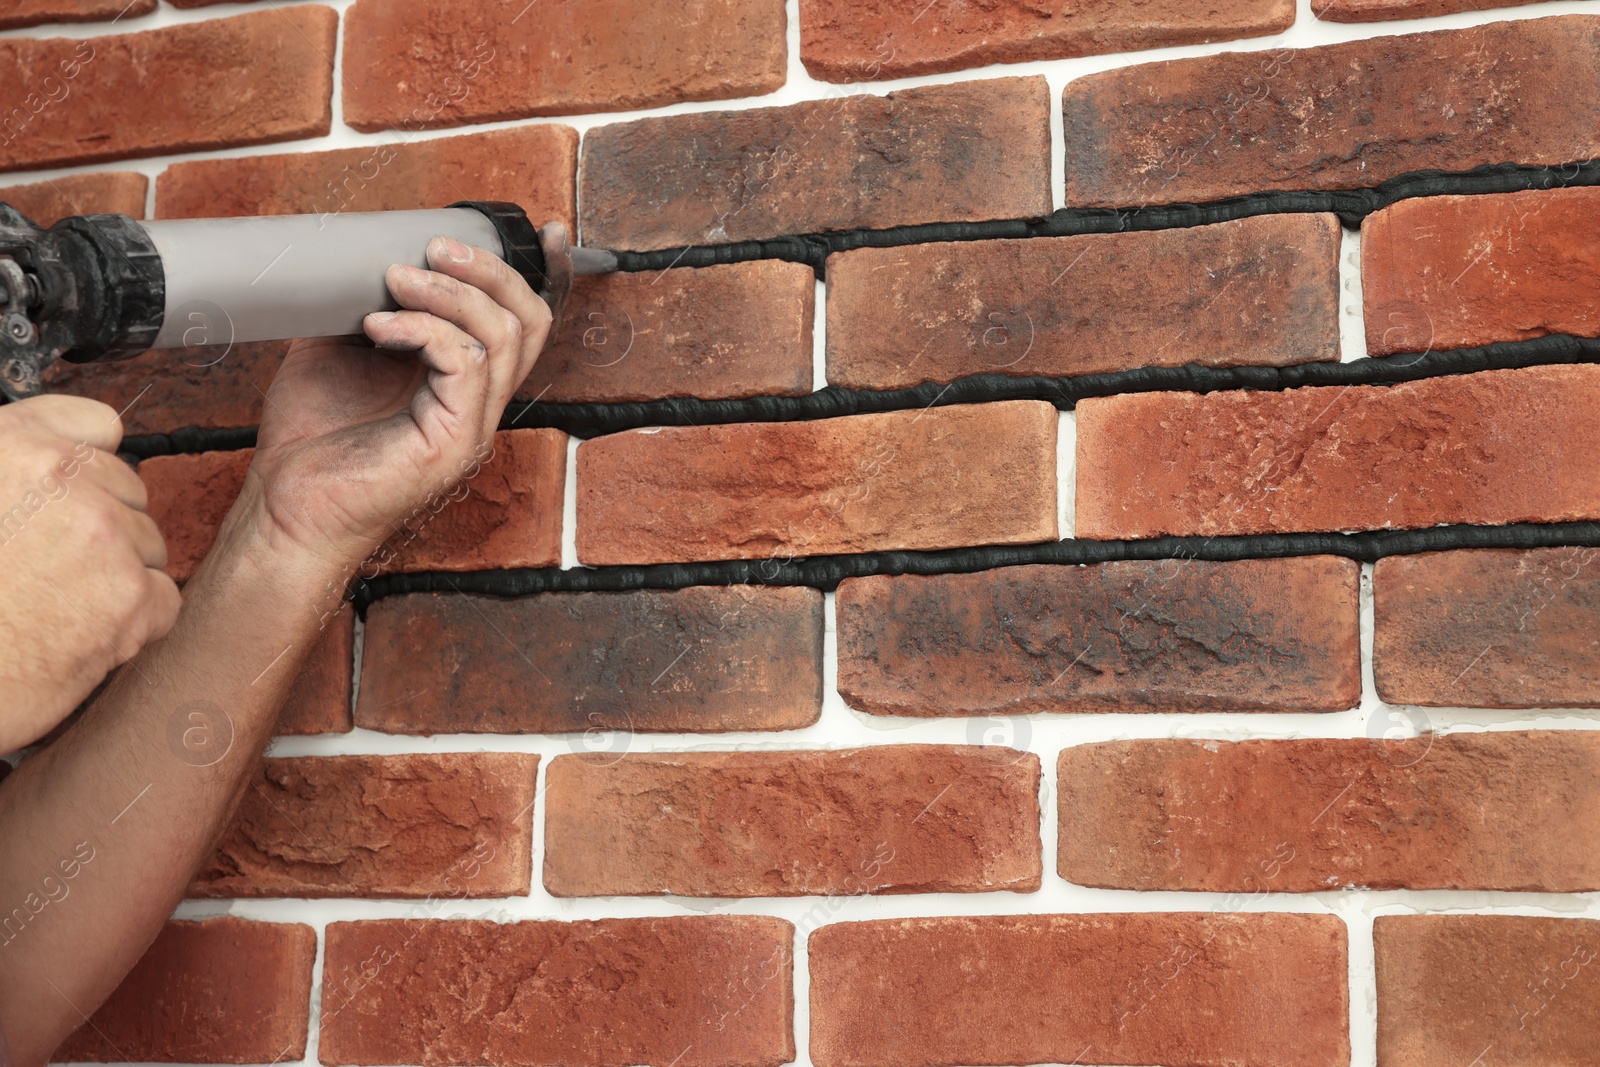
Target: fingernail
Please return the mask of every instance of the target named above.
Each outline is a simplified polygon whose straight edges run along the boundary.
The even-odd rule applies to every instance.
[[[384,325],[392,321],[396,316],[396,312],[376,312],[369,315],[369,321],[375,325]]]
[[[448,237],[439,237],[438,242],[444,258],[454,263],[461,264],[470,262],[473,257],[471,248],[458,241]]]

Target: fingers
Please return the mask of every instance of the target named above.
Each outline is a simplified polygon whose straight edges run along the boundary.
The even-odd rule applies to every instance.
[[[544,344],[550,328],[552,310],[536,295],[517,271],[497,256],[446,238],[436,238],[428,248],[429,261],[437,270],[481,291],[498,308],[503,320],[515,324],[515,337],[507,337],[508,344],[502,349],[494,340],[476,333],[469,325],[463,327],[489,344],[492,353],[491,370],[495,385],[495,395],[502,407],[526,377]]]
[[[368,315],[365,325],[369,336],[381,348],[414,349],[417,359],[429,369],[426,387],[419,390],[411,405],[412,418],[429,434],[440,429],[447,439],[477,442],[493,427],[488,410],[491,397],[490,360],[486,346],[453,323],[425,311],[415,310]]]
[[[6,407],[12,414],[29,418],[60,436],[76,442],[84,442],[96,449],[114,452],[121,442],[124,428],[118,413],[108,405],[88,398],[62,395],[45,395],[27,399]]]
[[[80,468],[87,482],[97,486],[128,507],[140,512],[144,511],[148,504],[148,493],[145,485],[132,468],[109,452],[93,452]]]
[[[162,569],[148,567],[145,572],[147,591],[143,599],[144,611],[133,635],[141,647],[166,635],[174,625],[182,606],[181,594],[175,582]]]
[[[167,566],[168,555],[164,540],[154,520],[143,512],[124,507],[118,509],[116,520],[122,528],[123,535],[145,568],[161,570]]]

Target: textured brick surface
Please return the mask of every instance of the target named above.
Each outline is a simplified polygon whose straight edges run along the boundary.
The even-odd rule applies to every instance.
[[[818,1067],[930,1067],[953,1064],[1183,1064],[1250,1067],[1349,1062],[1346,927],[1336,917],[1292,914],[1132,914],[903,919],[826,925],[810,936],[811,1056]]]
[[[341,212],[440,208],[461,200],[504,200],[522,206],[536,226],[557,219],[574,231],[577,131],[561,124],[539,124],[461,136],[375,145],[352,149],[180,162],[168,167],[157,180],[156,215],[163,218],[214,217],[304,213],[329,215]]]
[[[1037,216],[1051,211],[1048,89],[1042,77],[985,80],[904,90],[884,96],[847,96],[780,107],[650,118],[591,129],[584,138],[580,183],[584,241],[602,247],[645,249],[727,242],[859,227],[884,228],[907,224]]]
[[[1288,29],[1296,14],[1292,0],[1226,0],[1201,6],[1181,0],[1116,0],[1089,5],[1041,5],[1023,0],[1001,0],[997,3],[941,5],[931,11],[918,5],[882,0],[805,0],[801,5],[801,59],[812,76],[825,81],[852,82],[933,73],[1002,63],[1065,58],[1265,35]]]
[[[150,351],[130,360],[83,365],[59,361],[47,368],[44,378],[48,391],[92,397],[120,410],[127,435],[162,433],[193,427],[224,429],[253,427],[259,423],[265,394],[291,342],[272,341],[255,343]]]
[[[526,1067],[619,1067],[676,1062],[681,1067],[775,1067],[794,1058],[791,923],[761,916],[697,916],[575,922],[527,922],[383,920],[333,923],[327,927],[319,1054],[323,1064]]]
[[[1600,448],[1600,367],[1556,366],[1455,375],[1387,387],[1315,387],[1276,392],[1148,393],[1087,400],[1077,405],[1077,536],[1100,539],[1139,538],[1165,534],[1212,535],[1421,527],[1450,523],[1492,524],[1600,519],[1600,484],[1593,476],[1593,457]]]
[[[530,886],[532,810],[539,757],[527,753],[477,753],[264,758],[227,833],[189,890],[192,896],[239,897],[424,897],[454,899],[526,895]]]
[[[213,544],[218,530],[239,494],[253,455],[253,449],[153,457],[139,462],[138,473],[148,492],[148,512],[165,538],[168,554],[167,573],[180,584],[190,578]]]
[[[0,201],[10,205],[42,227],[48,228],[62,218],[75,214],[112,213],[126,214],[139,219],[143,219],[149,180],[144,174],[125,171],[70,175],[40,182],[0,187]]]
[[[353,727],[351,702],[354,667],[354,611],[346,604],[329,619],[293,685],[278,719],[276,733],[280,735],[311,734],[350,731]]]
[[[548,344],[517,395],[547,402],[628,402],[670,397],[724,399],[766,395],[802,395],[812,390],[813,332],[816,274],[804,264],[767,260],[664,272],[621,273],[577,279],[560,334]]]
[[[764,95],[783,85],[786,65],[785,15],[782,0],[695,0],[690,4],[641,5],[631,0],[544,4],[533,10],[495,0],[471,0],[442,7],[431,0],[360,0],[346,13],[344,116],[359,130],[418,129],[537,115],[558,115],[645,108],[680,102]]]
[[[772,559],[891,549],[934,549],[977,544],[1031,543],[1055,539],[1055,410],[1044,402],[1012,401],[786,423],[741,424],[631,431],[584,442],[578,449],[577,552],[586,564],[669,562],[724,559]]]
[[[1149,365],[1280,365],[1338,358],[1338,223],[1333,215],[1276,215],[1200,227],[1075,237],[942,243],[850,251],[831,256],[827,268],[827,372],[829,384],[865,388],[895,388],[977,374],[1070,375],[1099,373]]]
[[[1335,739],[1220,741],[1172,739],[1103,742],[1066,748],[1059,759],[1059,873],[1074,884],[1129,889],[1234,892],[1314,892],[1340,887],[1586,892],[1600,887],[1600,858],[1591,844],[1600,832],[1600,735],[1572,730]]]
[[[113,21],[147,15],[156,9],[156,0],[9,0],[7,7],[0,15],[0,29],[10,29],[52,23],[65,23]]]
[[[1316,17],[1327,21],[1344,22],[1358,22],[1429,17],[1455,13],[1520,6],[1537,0],[1418,0],[1312,0],[1311,8]]]
[[[302,5],[127,34],[78,40],[18,38],[0,40],[0,131],[0,171],[258,144],[326,134],[331,126],[332,57],[337,13],[319,5]]]
[[[1558,164],[1600,155],[1600,100],[1574,100],[1565,86],[1593,83],[1600,75],[1597,17],[1575,15],[1350,42],[1310,49],[1240,52],[1124,67],[1071,81],[1063,93],[1067,206],[1114,206],[1212,200],[1271,189],[1334,189],[1372,186],[1403,173],[1426,169],[1460,171],[1495,163]]]
[[[606,593],[556,593],[517,598],[415,593],[378,600],[368,610],[357,721],[362,727],[396,733],[523,732],[586,732],[586,742],[609,747],[624,740],[606,731],[743,731],[796,729],[817,721],[822,701],[823,597],[817,589],[738,586]]]
[[[1455,915],[1384,915],[1374,919],[1378,1003],[1377,1056],[1384,1067],[1446,1067],[1477,1062],[1514,1067],[1579,1067],[1594,1061],[1594,1040],[1600,1026],[1600,921],[1532,916],[1459,914]]]
[[[559,896],[651,894],[728,897],[927,892],[1034,891],[1041,882],[1037,756],[998,746],[903,745],[820,752],[725,752],[560,756],[552,763],[548,775],[544,879],[546,889]]]
[[[1394,704],[1507,708],[1600,706],[1600,548],[1567,547],[1529,550],[1465,550],[1390,557],[1377,562],[1373,580],[1375,609],[1374,668],[1379,698]]]
[[[1579,188],[1482,196],[1431,197],[1402,202],[1368,217],[1362,224],[1362,284],[1368,352],[1373,355],[1475,346],[1557,333],[1600,336],[1600,311],[1592,297],[1600,283],[1600,188]]]
[[[169,921],[153,944],[103,1006],[55,1052],[52,1062],[151,1062],[257,1064],[300,1060],[306,1048],[313,962],[317,951],[317,932],[303,924],[252,922],[230,916],[206,921]]]
[[[881,715],[1010,715],[1052,711],[1335,711],[1359,703],[1358,563],[1328,556],[1224,563],[1180,560],[1115,562],[1085,567],[1029,564],[969,574],[882,576],[845,579],[837,591],[838,688],[849,706]]]

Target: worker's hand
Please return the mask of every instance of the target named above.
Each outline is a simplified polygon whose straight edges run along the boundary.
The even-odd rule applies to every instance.
[[[108,673],[172,627],[181,603],[177,587],[165,573],[166,547],[156,525],[145,512],[146,492],[138,476],[114,454],[123,434],[119,415],[104,403],[76,397],[46,396],[0,406],[0,752],[9,752],[40,738],[75,708]]]
[[[554,224],[542,232],[552,281],[551,304],[545,303],[500,257],[441,237],[428,245],[429,271],[396,264],[385,278],[402,311],[369,315],[364,327],[375,348],[352,339],[306,340],[293,344],[267,395],[255,456],[242,501],[258,509],[257,520],[272,537],[348,574],[423,505],[455,492],[491,452],[493,435],[504,408],[531,369],[552,327],[551,305],[563,304],[570,274],[564,229]]]

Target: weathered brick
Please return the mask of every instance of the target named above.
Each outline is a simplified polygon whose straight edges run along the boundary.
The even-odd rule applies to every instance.
[[[838,689],[848,705],[875,714],[945,716],[1114,711],[1336,711],[1356,706],[1361,692],[1358,604],[1359,564],[1330,556],[1220,563],[1190,560],[1115,562],[1091,566],[1025,565],[969,574],[873,576],[841,581],[837,592]]]
[[[827,264],[827,369],[829,384],[859,388],[896,388],[978,374],[1083,375],[1154,365],[1283,365],[1338,358],[1338,222],[1334,216],[1284,214],[1198,227],[1074,237],[941,243],[862,249],[833,255]]]
[[[332,68],[337,12],[315,4],[171,26],[139,33],[83,39],[0,38],[0,100],[7,101],[0,115],[0,171],[267,143],[325,134],[331,126]]]
[[[51,23],[69,23],[111,21],[142,16],[153,12],[157,6],[155,0],[9,0],[7,9],[0,13],[0,29],[13,29]]]
[[[466,135],[337,150],[179,162],[167,168],[157,180],[156,214],[161,218],[216,217],[305,213],[327,215],[343,212],[440,208],[461,200],[504,200],[520,205],[536,225],[558,219],[575,233],[575,180],[578,134],[572,127],[553,124],[539,124]]]
[[[447,594],[409,594],[378,600],[368,609],[357,720],[362,727],[394,733],[531,733],[586,732],[598,743],[607,731],[709,732],[797,729],[817,721],[822,701],[823,601],[820,591],[802,588],[734,586],[602,593],[555,593],[516,598]]]
[[[280,735],[299,735],[350,731],[353,727],[351,702],[354,667],[354,611],[346,604],[328,620],[294,682],[279,716],[275,732]]]
[[[802,61],[813,78],[833,82],[854,82],[935,73],[1002,63],[1057,59],[1267,35],[1287,29],[1295,19],[1293,0],[1227,0],[1202,6],[1180,0],[1117,0],[1082,6],[1042,6],[1018,0],[979,5],[943,4],[932,10],[917,4],[847,0],[805,0],[800,4]]]
[[[1312,0],[1311,7],[1316,17],[1325,21],[1344,22],[1360,22],[1431,17],[1462,12],[1473,12],[1491,8],[1507,8],[1537,2],[1537,0]]]
[[[812,336],[816,283],[814,271],[802,264],[762,260],[664,272],[618,273],[577,279],[562,330],[549,342],[517,396],[547,402],[629,402],[671,397],[727,399],[766,395],[802,396],[812,389]]]
[[[559,115],[646,108],[692,100],[730,99],[769,93],[784,84],[786,63],[785,14],[782,0],[696,0],[689,9],[679,4],[641,5],[631,0],[593,0],[580,5],[542,5],[536,9],[489,0],[440,6],[433,0],[359,0],[346,13],[344,119],[358,130],[421,129],[538,115]]]
[[[1600,921],[1520,915],[1380,915],[1374,920],[1377,990],[1377,1058],[1386,1067],[1449,1067],[1477,1063],[1508,1067],[1575,1067],[1593,1062],[1595,1035],[1600,1032]]]
[[[465,484],[466,495],[426,502],[403,519],[396,534],[363,565],[362,574],[552,566],[560,562],[560,526],[564,488],[566,434],[551,429],[505,430],[496,434],[493,454]],[[149,493],[149,512],[166,537],[169,557],[167,571],[179,583],[188,579],[210,548],[243,483],[254,449],[242,450],[161,456],[143,461],[138,467]]]
[[[1600,450],[1600,366],[1548,366],[1439,377],[1396,385],[1300,388],[1281,392],[1147,393],[1086,400],[1077,406],[1077,536],[1098,539],[1141,538],[1166,534],[1217,535],[1425,527],[1450,523],[1495,524],[1600,519],[1600,483],[1592,476],[1594,455]]]
[[[482,752],[374,756],[264,758],[218,848],[190,886],[191,897],[415,897],[460,899],[527,895],[530,887],[532,814],[538,755]]]
[[[555,896],[646,894],[733,897],[1037,890],[1041,875],[1037,756],[998,746],[901,745],[819,752],[712,752],[622,755],[586,754],[556,757],[548,773],[544,885]]]
[[[1273,189],[1314,190],[1369,187],[1401,174],[1424,169],[1463,171],[1487,164],[1555,165],[1600,155],[1600,100],[1574,100],[1565,87],[1600,80],[1600,17],[1573,15],[1400,36],[1379,37],[1309,49],[1239,52],[1123,67],[1073,80],[1063,92],[1067,205],[1115,207],[1218,199]]]
[[[594,128],[585,134],[580,181],[584,242],[604,247],[648,250],[855,228],[888,228],[907,224],[1039,216],[1049,213],[1049,93],[1042,76],[977,81],[815,101],[780,107],[650,118]]]
[[[121,411],[124,430],[127,435],[168,433],[185,428],[231,429],[253,427],[259,423],[266,393],[291,342],[274,341],[150,351],[130,360],[83,364],[58,361],[45,370],[44,381],[49,392],[88,396]]]
[[[1240,1067],[1349,1062],[1346,928],[1338,917],[1300,914],[1225,914],[1213,912],[918,918],[828,924],[809,937],[812,1060],[820,1067],[936,1067],[949,1064],[1058,1063],[1101,1064],[1164,1063]]]
[[[149,181],[145,174],[124,171],[69,175],[40,182],[0,188],[0,201],[10,205],[42,227],[48,228],[64,217],[80,214],[109,213],[125,214],[138,219],[143,219]]]
[[[892,549],[938,549],[965,545],[1032,543],[1055,539],[1055,410],[1044,402],[1014,401],[781,423],[756,423],[630,431],[588,441],[578,447],[577,553],[585,564],[674,562],[725,559],[774,559]]]
[[[793,1059],[792,924],[765,916],[694,916],[569,922],[529,921],[502,924],[483,920],[380,920],[332,923],[327,928],[321,1019],[320,1061],[328,1065],[418,1064],[427,1067],[486,1064],[503,1067],[625,1067],[632,1064],[676,1062],[680,1067],[776,1067]]]
[[[1373,664],[1379,698],[1393,704],[1503,708],[1600,707],[1600,548],[1571,548],[1464,550],[1389,557],[1377,562],[1373,579],[1375,610]]]
[[[56,1050],[51,1062],[148,1062],[258,1064],[301,1060],[306,1051],[313,963],[318,939],[311,926],[220,917],[203,921],[170,921],[109,999]]]
[[[1368,217],[1362,224],[1361,271],[1368,352],[1375,355],[1465,347],[1558,334],[1600,336],[1600,312],[1592,298],[1600,281],[1600,187],[1490,195],[1434,197],[1403,201]]]
[[[1059,874],[1073,883],[1106,888],[1232,892],[1316,892],[1340,887],[1586,892],[1600,888],[1600,860],[1591,844],[1600,832],[1600,737],[1589,731],[1519,731],[1385,738],[1219,741],[1160,739],[1104,742],[1066,748],[1059,757]]]

